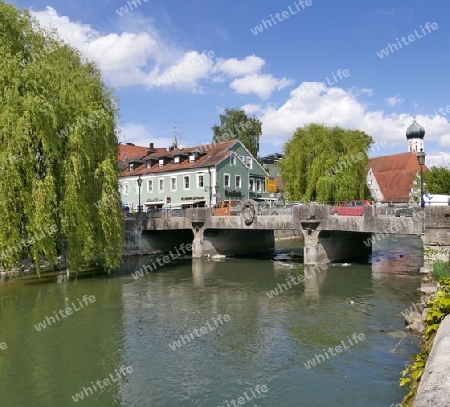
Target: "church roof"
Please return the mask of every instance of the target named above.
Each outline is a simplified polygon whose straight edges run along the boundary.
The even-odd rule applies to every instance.
[[[371,169],[376,179],[385,202],[408,202],[413,184],[418,172],[420,172],[420,166],[418,162],[416,153],[409,152],[394,155],[377,157],[370,159],[369,164],[369,169]],[[423,167],[424,171],[427,170],[426,166]]]

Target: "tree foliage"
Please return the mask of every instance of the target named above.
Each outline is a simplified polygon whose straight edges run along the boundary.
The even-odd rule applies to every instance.
[[[252,154],[256,158],[259,150],[259,139],[262,132],[262,124],[256,116],[249,118],[243,109],[225,109],[225,113],[220,115],[220,125],[215,125],[212,127],[213,133],[213,141],[214,143],[238,138]]]
[[[350,199],[365,199],[368,193],[366,182],[368,159],[367,151],[373,141],[371,137],[361,131],[355,130],[348,130],[338,127],[329,128],[318,124],[312,124],[296,129],[292,137],[284,146],[284,156],[281,162],[281,173],[286,193],[290,200],[315,201],[333,203]]]
[[[54,33],[45,30],[26,12],[20,12],[12,6],[0,2],[0,165],[1,169],[0,186],[0,249],[1,261],[4,266],[12,266],[23,256],[32,256],[37,267],[40,254],[55,264],[57,253],[65,253],[70,267],[75,270],[92,262],[114,269],[120,262],[123,231],[120,204],[117,194],[118,183],[116,119],[117,111],[112,95],[102,82],[100,72],[96,65],[82,59],[78,51],[61,42]],[[94,203],[106,196],[115,196],[97,208]],[[10,250],[20,242],[35,236],[17,251]],[[56,233],[36,233],[47,229],[54,225]]]
[[[426,187],[426,191],[433,194],[450,194],[450,170],[446,168],[442,167],[433,167],[428,171],[424,172],[424,182]]]

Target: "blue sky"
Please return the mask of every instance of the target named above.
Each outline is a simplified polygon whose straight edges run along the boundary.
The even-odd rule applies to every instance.
[[[377,141],[387,140],[387,147],[377,151],[377,156],[407,151],[405,132],[414,114],[426,130],[425,145],[428,165],[450,165],[450,97],[448,82],[450,27],[448,20],[450,5],[447,0],[377,0],[308,0],[259,1],[239,0],[222,1],[210,0],[134,0],[109,0],[65,2],[54,0],[17,0],[10,2],[20,8],[29,8],[42,24],[56,27],[65,41],[78,48],[87,57],[96,60],[102,69],[106,83],[115,89],[120,100],[122,140],[143,145],[154,142],[156,146],[167,146],[172,137],[174,124],[179,125],[182,145],[191,146],[212,141],[211,126],[219,122],[219,114],[227,107],[242,107],[251,115],[257,114],[263,124],[260,155],[281,151],[283,145],[297,127],[313,122],[364,130]],[[253,33],[263,20],[270,20],[261,26],[257,35]],[[385,49],[383,57],[378,56]]]

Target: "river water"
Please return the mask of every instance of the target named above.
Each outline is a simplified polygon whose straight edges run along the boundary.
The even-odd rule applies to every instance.
[[[114,276],[40,282],[12,281],[0,284],[0,352],[0,406],[143,406],[166,407],[189,406],[366,406],[389,406],[402,398],[404,391],[398,387],[399,373],[418,347],[417,339],[403,332],[404,319],[400,313],[419,300],[418,288],[420,281],[417,271],[421,263],[420,240],[398,236],[381,241],[374,252],[371,264],[334,264],[316,273],[306,270],[306,280],[289,288],[286,279],[303,275],[305,270],[296,257],[302,250],[300,241],[284,241],[277,245],[278,260],[267,258],[212,260],[176,260],[135,281],[129,274],[148,262],[148,258],[133,258]],[[276,288],[284,290],[271,298],[267,293]],[[47,317],[50,324],[36,328]],[[71,308],[63,317],[58,311]]]

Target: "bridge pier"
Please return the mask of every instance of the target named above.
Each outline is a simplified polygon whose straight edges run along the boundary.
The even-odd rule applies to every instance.
[[[302,231],[304,238],[304,264],[309,264],[328,263],[336,261],[351,259],[361,259],[366,258],[371,254],[372,250],[371,244],[366,245],[364,242],[371,237],[371,233],[336,231],[319,230],[303,229]]]
[[[203,226],[201,227],[195,227],[192,229],[194,236],[192,246],[192,258],[195,259],[202,258],[204,255],[204,228]]]

